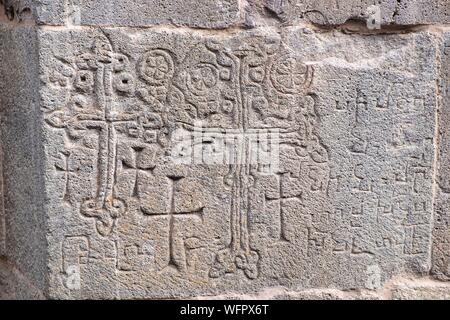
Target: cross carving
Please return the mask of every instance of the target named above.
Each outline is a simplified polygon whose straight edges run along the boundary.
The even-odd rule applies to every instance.
[[[174,268],[178,271],[180,271],[181,267],[175,258],[175,252],[174,245],[175,233],[174,229],[175,219],[188,218],[194,218],[198,219],[203,220],[204,207],[191,211],[181,211],[177,210],[175,201],[179,182],[184,177],[168,177],[169,183],[169,209],[165,212],[152,212],[145,208],[141,208],[145,214],[154,217],[167,217],[169,226],[168,233],[169,259],[167,267]]]
[[[147,113],[121,113],[114,111],[113,96],[113,73],[118,69],[123,68],[126,57],[113,52],[111,44],[105,35],[96,39],[91,52],[85,53],[79,57],[75,67],[78,71],[75,83],[78,90],[87,91],[92,90],[96,101],[91,105],[87,105],[85,101],[75,99],[74,106],[68,110],[57,110],[51,113],[46,119],[47,123],[56,128],[63,129],[72,137],[79,137],[93,131],[97,133],[99,142],[98,159],[98,184],[95,196],[84,200],[81,206],[81,214],[85,216],[96,220],[96,228],[100,235],[107,236],[113,231],[117,219],[126,213],[127,207],[126,200],[115,197],[114,188],[117,165],[116,161],[117,127],[129,124],[144,123],[149,121]],[[129,80],[123,78],[120,85],[126,86]]]

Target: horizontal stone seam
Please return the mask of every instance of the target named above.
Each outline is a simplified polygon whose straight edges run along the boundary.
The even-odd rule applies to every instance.
[[[302,290],[294,290],[282,287],[274,287],[262,289],[255,293],[244,294],[234,293],[219,295],[195,297],[195,299],[202,300],[228,299],[251,300],[268,300],[285,296],[292,298],[299,298],[303,296],[327,294],[339,299],[378,298],[384,300],[391,300],[395,291],[399,289],[446,289],[450,291],[450,283],[445,281],[434,279],[430,277],[423,277],[419,278],[397,278],[387,283],[382,287],[376,290],[362,289],[351,289],[345,290],[333,288],[314,288]]]
[[[206,29],[187,27],[178,27],[170,25],[161,25],[145,27],[132,27],[110,26],[81,25],[77,26],[54,26],[48,25],[12,24],[4,24],[0,23],[0,30],[4,29],[8,30],[21,28],[30,28],[34,27],[38,30],[49,31],[91,30],[94,29],[100,30],[104,29],[127,30],[139,32],[145,30],[159,32],[163,31],[178,32],[189,32],[208,35],[224,36],[233,35],[240,32],[251,31],[256,31],[273,30],[280,33],[291,28],[301,28],[310,29],[315,32],[323,34],[336,32],[340,32],[352,35],[359,35],[376,36],[396,34],[411,34],[423,32],[428,32],[436,34],[441,34],[450,31],[450,25],[429,26],[425,25],[417,26],[413,28],[402,28],[382,29],[373,31],[369,30],[357,30],[347,29],[349,26],[344,25],[337,28],[319,28],[311,24],[304,24],[284,26],[268,26],[253,28],[251,29],[238,27],[230,29]]]

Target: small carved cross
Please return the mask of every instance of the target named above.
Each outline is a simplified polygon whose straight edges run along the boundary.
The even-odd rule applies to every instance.
[[[179,271],[181,269],[179,265],[176,261],[174,254],[174,239],[175,235],[174,227],[175,219],[180,218],[198,218],[203,219],[203,214],[204,208],[202,207],[196,210],[183,212],[177,211],[175,202],[178,183],[184,177],[168,177],[170,185],[169,200],[169,207],[167,212],[150,212],[147,210],[143,209],[144,213],[148,215],[155,216],[163,216],[168,218],[169,228],[168,232],[169,254],[169,261],[167,267],[172,267]]]
[[[63,151],[65,152],[61,152],[62,158],[62,163],[56,163],[55,166],[56,171],[61,172],[64,174],[65,186],[64,184],[63,201],[67,203],[71,202],[70,201],[69,190],[70,177],[72,171],[73,172],[74,171],[70,169],[69,161],[70,157],[70,152],[68,151]]]

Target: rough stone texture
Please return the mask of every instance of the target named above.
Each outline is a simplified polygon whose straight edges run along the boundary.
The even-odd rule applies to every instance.
[[[421,24],[444,23],[450,22],[450,9],[446,0],[388,0],[384,1],[364,0],[332,0],[328,1],[306,0],[272,0],[252,1],[248,0],[249,3],[256,3],[255,7],[264,8],[270,11],[279,19],[284,22],[288,22],[292,23],[301,20],[306,20],[319,25],[339,25],[351,20],[366,21],[370,14],[369,8],[375,5],[379,7],[381,15],[381,25],[387,25],[391,24],[398,25],[412,25]],[[263,2],[263,6],[259,5]]]
[[[96,0],[3,0],[9,17],[15,19],[33,19],[39,24],[62,25],[66,24],[125,26],[149,26],[157,24],[171,24],[205,28],[223,28],[231,26],[239,20],[239,0],[106,0],[102,1]]]
[[[433,264],[432,273],[442,280],[450,280],[450,184],[450,129],[449,125],[450,117],[450,69],[449,65],[450,61],[450,34],[446,33],[444,36],[442,48],[442,62],[441,60],[442,76],[440,82],[440,90],[442,102],[442,109],[439,115],[439,129],[438,136],[439,140],[438,167],[436,198],[433,236],[434,240],[433,253],[432,251]]]
[[[35,29],[26,27],[14,29],[0,28],[0,54],[3,60],[1,71],[1,93],[0,97],[3,176],[5,225],[6,225],[6,255],[29,279],[38,288],[42,290],[47,287],[46,264],[48,254],[46,238],[46,219],[43,194],[44,186],[41,128],[41,123],[39,113],[39,96],[38,92],[41,85],[38,73],[38,65],[37,38]]]
[[[397,300],[450,300],[450,288],[447,284],[441,283],[437,283],[429,282],[431,283],[413,284],[407,284],[399,285],[393,288],[390,294],[392,299]]]
[[[383,300],[384,298],[381,293],[374,291],[369,291],[363,290],[359,291],[348,291],[333,289],[314,289],[294,291],[290,291],[283,288],[278,288],[274,287],[254,294],[238,295],[240,294],[204,297],[200,297],[201,300],[280,300]]]
[[[227,294],[218,296],[202,297],[198,299],[229,300],[450,300],[450,287],[449,283],[440,282],[426,277],[417,278],[400,276],[387,283],[382,287],[375,290],[366,290],[364,289],[350,290],[326,289],[320,288],[304,290],[289,290],[283,287],[273,287],[251,294]]]
[[[382,25],[409,25],[443,23],[450,23],[450,10],[446,1],[442,0],[389,0],[385,1],[363,0],[328,0],[322,1],[310,0],[160,0],[7,0],[2,0],[9,19],[22,20],[34,20],[37,24],[60,25],[83,25],[143,27],[158,24],[167,24],[203,28],[226,28],[243,24],[250,27],[258,25],[276,22],[288,23],[309,22],[325,26],[340,25],[352,20],[366,21],[370,15],[369,7],[376,5],[380,9]],[[271,17],[275,17],[275,21],[269,22]]]
[[[371,2],[341,1],[335,6],[319,2],[207,1],[160,2],[130,1],[0,1],[0,75],[1,171],[0,195],[0,287],[5,287],[2,298],[107,299],[194,297],[297,299],[377,299],[448,298],[448,283],[428,279],[430,274],[443,281],[450,279],[449,119],[450,37],[445,26],[348,34],[338,29],[321,30],[305,21],[328,25],[342,24],[358,17]],[[415,1],[383,2],[383,24],[446,23],[448,8],[442,1],[419,11]],[[278,162],[255,163],[249,139],[238,147],[228,144],[229,156],[240,163],[207,163],[219,157],[224,133],[256,133],[265,156],[277,155]],[[202,163],[191,163],[190,154],[200,152]],[[267,19],[268,10],[276,15],[277,19]],[[271,143],[260,142],[262,135]]]
[[[40,300],[45,299],[44,295],[30,283],[28,278],[23,275],[14,267],[7,263],[4,259],[0,259],[0,300]]]
[[[0,257],[4,256],[6,253],[6,218],[4,210],[4,202],[3,204],[4,198],[3,175],[2,170],[3,172],[3,155],[1,154],[2,150],[0,147],[0,256]],[[0,52],[0,64],[2,64],[2,55]],[[1,133],[0,134],[0,146],[2,142]]]
[[[372,272],[379,270],[380,284],[399,273],[421,274],[428,271],[432,208],[433,142],[436,99],[436,38],[427,33],[373,37],[346,36],[340,33],[315,34],[301,28],[285,29],[283,37],[269,29],[216,36],[172,31],[132,32],[113,29],[103,30],[39,31],[42,124],[45,159],[45,184],[48,225],[47,235],[50,273],[50,297],[93,297],[110,298],[188,296],[229,291],[246,292],[269,286],[363,288],[371,285]],[[201,119],[207,128],[280,128],[280,167],[271,174],[247,163],[240,166],[175,165],[167,153],[170,148],[170,135],[180,126],[190,127]],[[81,270],[81,290],[69,290],[65,285],[67,268],[74,265]]]

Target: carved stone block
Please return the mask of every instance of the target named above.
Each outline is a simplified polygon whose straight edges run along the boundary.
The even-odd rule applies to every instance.
[[[387,0],[383,1],[361,0],[330,0],[326,1],[306,0],[254,0],[249,3],[264,3],[264,7],[273,13],[279,19],[284,22],[298,22],[302,20],[306,20],[315,24],[328,26],[339,25],[351,21],[362,21],[372,23],[380,23],[380,25],[411,25],[441,23],[450,23],[450,8],[447,2],[442,0]],[[374,19],[379,19],[379,21],[369,21]]]
[[[438,40],[428,32],[370,37],[337,33],[315,33],[301,27],[290,27],[280,33],[271,28],[215,34],[155,28],[151,30],[77,28],[6,31],[2,34],[18,46],[6,49],[10,68],[4,73],[20,85],[5,91],[2,101],[7,128],[3,134],[5,170],[7,224],[14,236],[7,240],[7,253],[21,264],[39,254],[38,262],[23,270],[36,278],[37,286],[50,298],[139,298],[201,296],[227,292],[248,293],[271,285],[293,288],[376,288],[398,274],[420,274],[429,272],[433,202],[434,149]],[[252,138],[263,152],[253,153]],[[15,147],[27,152],[14,153]],[[14,184],[13,177],[22,183]]]
[[[33,21],[40,25],[72,25],[95,26],[144,27],[155,25],[165,25],[220,29],[243,25],[250,27],[261,26],[269,24],[275,25],[308,22],[324,26],[332,26],[354,21],[360,21],[382,26],[405,25],[441,24],[450,22],[450,10],[447,0],[386,0],[382,1],[364,0],[252,0],[241,1],[231,0],[70,0],[0,0],[4,7],[8,18],[12,20],[23,21]]]
[[[4,256],[5,254],[6,238],[6,222],[4,208],[4,197],[3,176],[3,164],[2,162],[3,156],[1,156],[0,161],[0,214],[0,256]],[[2,140],[1,139],[1,134],[0,137],[0,145]]]
[[[450,156],[449,139],[450,135],[449,126],[450,114],[449,110],[450,102],[450,88],[449,84],[450,76],[450,70],[449,66],[450,60],[450,34],[446,33],[444,37],[443,45],[441,49],[441,67],[440,90],[442,102],[442,107],[438,115],[439,123],[439,129],[437,137],[438,141],[437,170],[434,221],[433,237],[434,241],[432,256],[433,267],[431,271],[437,277],[442,280],[450,280],[450,206]]]
[[[41,111],[39,105],[39,92],[42,85],[39,79],[39,72],[38,39],[36,30],[28,27],[16,28],[0,27],[0,54],[2,58],[2,64],[0,70],[0,85],[1,127],[3,175],[4,213],[6,229],[6,245],[4,252],[10,264],[14,265],[22,274],[22,279],[27,278],[34,287],[42,292],[46,292],[48,287],[47,276],[48,249],[47,236],[48,216],[53,211],[44,207],[45,195],[44,157],[43,151]]]
[[[141,27],[159,24],[173,24],[177,26],[184,26],[204,28],[226,28],[236,23],[240,17],[238,0],[106,0],[1,0],[0,5],[3,1],[8,17],[12,20],[33,20],[39,24],[52,25],[84,25]]]

